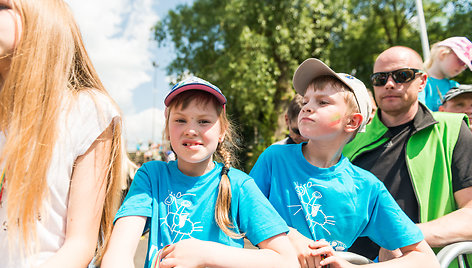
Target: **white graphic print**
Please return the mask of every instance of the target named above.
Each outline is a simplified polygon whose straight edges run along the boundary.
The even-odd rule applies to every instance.
[[[171,236],[173,237],[172,243],[175,243],[183,239],[192,238],[191,233],[204,230],[202,226],[196,226],[201,222],[193,222],[189,219],[189,215],[188,210],[192,205],[191,201],[181,198],[186,195],[191,195],[196,196],[193,194],[182,194],[179,192],[176,194],[170,193],[168,197],[163,201],[167,206],[167,214],[164,218],[160,218],[161,222],[161,227],[164,223],[168,227],[171,232]]]
[[[317,233],[315,229],[317,225],[325,230],[330,236],[331,234],[328,230],[326,225],[335,225],[334,217],[326,215],[323,211],[321,204],[317,204],[317,200],[322,199],[322,194],[318,191],[313,191],[312,187],[320,187],[327,188],[326,186],[313,184],[312,182],[308,182],[308,183],[301,185],[296,184],[295,188],[300,201],[302,205],[290,205],[287,207],[294,207],[299,209],[292,215],[295,215],[302,210],[304,210],[306,219],[313,234]]]

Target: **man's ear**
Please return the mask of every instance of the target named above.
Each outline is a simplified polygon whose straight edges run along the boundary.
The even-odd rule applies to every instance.
[[[418,92],[419,92],[423,91],[426,85],[428,76],[426,73],[422,73],[420,76],[421,81]]]
[[[345,131],[349,133],[352,133],[356,131],[360,126],[363,120],[363,118],[362,114],[358,113],[355,113],[351,115],[345,127]]]
[[[443,112],[445,111],[444,107],[442,104],[440,107],[439,105],[438,111]]]

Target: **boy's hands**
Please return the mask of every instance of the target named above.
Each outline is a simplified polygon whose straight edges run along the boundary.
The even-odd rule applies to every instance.
[[[323,240],[318,241],[314,241],[310,247],[312,250],[312,255],[317,257],[321,259],[318,265],[313,267],[318,268],[325,267],[334,268],[352,268],[357,266],[352,264],[340,257],[336,255],[334,249],[330,246],[328,242]],[[323,258],[319,257],[323,255]]]
[[[319,264],[320,260],[320,256],[316,256],[312,255],[315,241],[312,240],[299,233],[296,229],[290,228],[290,233],[289,231],[288,236],[297,253],[298,260],[302,268],[315,268],[320,267]]]
[[[327,241],[324,240],[314,241],[304,236],[295,229],[291,228],[288,235],[292,244],[296,249],[299,262],[302,268],[322,268],[326,267],[335,268],[346,268],[357,267],[340,257],[336,255],[334,250]]]
[[[159,267],[162,268],[166,268],[177,267],[196,268],[205,267],[205,261],[207,256],[205,254],[212,252],[206,249],[207,243],[197,239],[191,238],[189,239],[182,240],[177,243],[171,245],[163,251],[162,258]]]

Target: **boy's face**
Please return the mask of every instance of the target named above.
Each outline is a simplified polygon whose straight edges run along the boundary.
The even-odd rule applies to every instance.
[[[313,85],[310,85],[305,94],[303,100],[304,105],[301,110],[298,119],[298,124],[301,135],[311,140],[322,140],[336,138],[345,133],[344,127],[349,119],[348,112],[348,108],[345,99],[345,94],[347,93],[337,91],[329,85],[323,89],[314,90]]]
[[[472,93],[463,93],[453,98],[446,102],[440,107],[440,111],[456,113],[466,113],[469,119],[469,123],[472,123]]]

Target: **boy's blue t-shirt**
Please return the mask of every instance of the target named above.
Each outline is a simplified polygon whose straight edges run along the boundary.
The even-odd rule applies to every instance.
[[[371,173],[356,166],[343,156],[337,164],[329,168],[319,168],[310,164],[303,155],[302,150],[303,143],[291,145],[272,145],[262,153],[250,173],[259,187],[289,226],[296,229],[305,236],[314,240],[325,239],[337,250],[347,250],[359,236],[367,236],[379,245],[387,249],[392,250],[419,242],[424,239],[420,230],[399,207],[382,182]]]
[[[432,77],[428,77],[426,86],[423,91],[419,92],[418,97],[419,101],[425,104],[429,109],[433,111],[437,111],[442,104],[442,99],[447,92],[453,87],[458,87],[459,83],[453,80],[445,79],[447,78],[441,79],[437,79]],[[438,92],[442,95],[440,96]]]
[[[216,201],[223,164],[215,162],[215,168],[203,176],[197,177],[186,176],[177,168],[177,160],[167,163],[159,161],[153,161],[144,164],[137,172],[128,193],[114,220],[127,216],[142,216],[147,217],[146,228],[150,228],[148,250],[145,267],[150,267],[155,261],[158,251],[165,246],[189,238],[218,242],[223,244],[242,248],[244,244],[243,239],[233,239],[226,235],[218,226],[214,218]],[[231,214],[236,233],[243,233],[255,245],[267,239],[279,234],[288,232],[288,227],[257,187],[253,179],[243,172],[236,169],[230,168],[228,175],[230,179],[232,195],[231,204]]]

